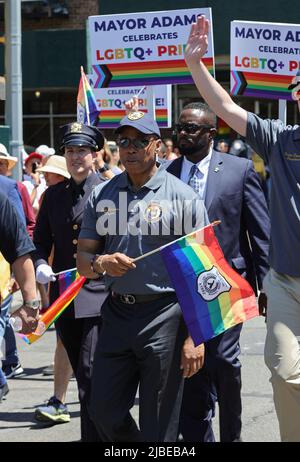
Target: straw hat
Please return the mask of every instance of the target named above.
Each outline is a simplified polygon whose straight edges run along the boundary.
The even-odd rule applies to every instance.
[[[9,155],[7,150],[5,146],[4,145],[0,143],[0,159],[3,159],[7,161],[8,163],[8,169],[10,170],[15,166],[18,161],[18,158]]]
[[[72,178],[71,177],[71,176],[67,170],[67,167],[65,158],[61,156],[55,155],[51,155],[44,166],[37,169],[37,172],[46,172],[58,174],[63,176],[68,179]]]

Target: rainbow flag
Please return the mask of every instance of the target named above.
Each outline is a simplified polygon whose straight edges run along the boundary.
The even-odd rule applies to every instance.
[[[40,325],[35,332],[26,335],[22,334],[18,334],[27,344],[31,344],[40,338],[46,331],[60,316],[70,304],[77,295],[85,282],[86,278],[77,274],[75,281],[70,284],[67,288],[49,308],[41,317],[39,323]],[[40,327],[43,323],[43,329],[41,332]]]
[[[79,275],[76,269],[74,270],[70,270],[58,275],[59,293],[61,295],[76,279]]]
[[[84,72],[81,66],[81,77],[78,90],[77,101],[77,122],[84,124],[91,125],[95,125],[95,122],[97,122],[98,116],[100,111],[98,109],[96,100],[90,85],[87,77]]]
[[[231,327],[258,315],[258,309],[254,292],[246,280],[234,271],[226,261],[214,233],[212,224],[197,232],[185,236],[164,247],[160,251],[178,298],[188,330],[196,346],[220,334]]]

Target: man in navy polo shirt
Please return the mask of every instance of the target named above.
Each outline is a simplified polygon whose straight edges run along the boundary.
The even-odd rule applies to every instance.
[[[125,171],[102,186],[97,187],[91,195],[86,208],[78,244],[77,266],[81,274],[92,279],[105,272],[106,285],[110,293],[102,308],[103,326],[95,354],[90,411],[92,417],[103,440],[112,442],[167,441],[176,441],[183,382],[183,377],[190,377],[202,366],[203,346],[196,348],[186,331],[178,301],[159,252],[133,263],[133,259],[142,255],[178,238],[195,228],[200,228],[208,222],[203,202],[193,190],[175,177],[157,166],[156,158],[161,142],[159,129],[156,122],[143,112],[135,111],[123,118],[117,131],[120,156]],[[139,430],[130,413],[139,386]],[[182,226],[184,219],[191,220],[191,230]],[[192,344],[193,355],[189,355]]]

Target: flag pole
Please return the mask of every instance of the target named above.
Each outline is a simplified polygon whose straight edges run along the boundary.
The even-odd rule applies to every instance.
[[[54,273],[53,272],[54,276],[58,276],[58,275],[66,273],[72,271],[77,270],[77,267],[69,269],[62,271],[61,271],[57,273]]]
[[[173,241],[169,242],[169,243],[162,246],[138,257],[132,260],[134,262],[138,261],[146,257],[158,252],[164,248],[182,239],[197,233],[197,232],[202,231],[210,226],[216,226],[220,224],[221,222],[222,221],[218,220],[206,225],[206,226],[192,232]]]
[[[140,94],[141,94],[144,89],[146,89],[146,86],[143,86],[135,96],[136,97],[138,98]]]
[[[86,107],[87,120],[87,124],[90,125],[89,107],[88,100],[86,92],[85,81],[85,77],[86,79],[84,72],[83,66],[82,65],[80,69],[81,71],[81,75],[83,87],[85,101]]]

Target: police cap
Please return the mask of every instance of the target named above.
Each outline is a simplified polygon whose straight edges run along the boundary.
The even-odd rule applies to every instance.
[[[134,111],[136,112],[131,112],[124,117],[120,122],[120,126],[116,129],[115,133],[119,133],[124,126],[129,126],[134,128],[138,130],[144,134],[155,134],[160,137],[160,130],[156,121],[147,114],[141,111]]]
[[[99,129],[93,126],[86,125],[76,122],[60,127],[61,143],[60,150],[67,146],[87,146],[92,148],[97,151],[103,148],[104,142],[104,137]]]

